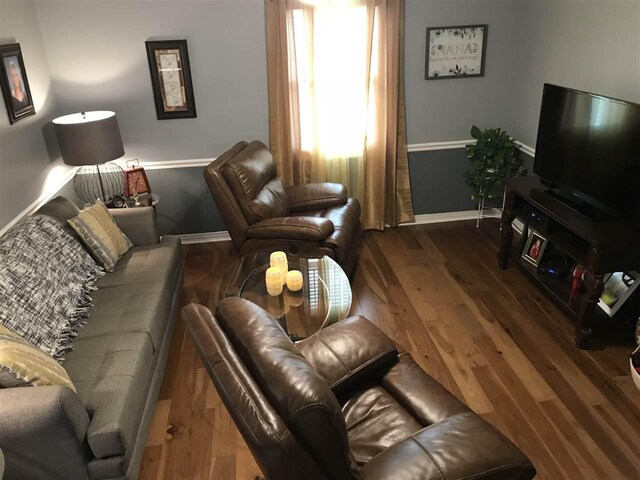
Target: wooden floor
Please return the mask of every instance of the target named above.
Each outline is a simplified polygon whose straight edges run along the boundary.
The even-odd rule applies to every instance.
[[[469,221],[435,225],[412,226],[366,233],[353,285],[352,313],[365,315],[414,356],[424,369],[511,439],[532,459],[540,479],[640,479],[640,396],[629,375],[628,357],[632,343],[592,352],[580,351],[574,347],[571,322],[513,266],[503,272],[497,268],[497,227],[491,222],[478,229]],[[180,320],[178,320],[163,387],[143,461],[140,479],[253,479],[261,474],[214,389]],[[198,302],[213,306],[217,280],[233,256],[229,242],[189,246],[187,257],[183,303]]]

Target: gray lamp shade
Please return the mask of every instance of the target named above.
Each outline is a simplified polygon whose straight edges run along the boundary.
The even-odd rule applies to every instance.
[[[115,113],[110,111],[94,111],[71,114],[60,117],[53,120],[55,130],[64,163],[68,165],[76,166],[104,164],[109,161],[122,157],[125,153]]]

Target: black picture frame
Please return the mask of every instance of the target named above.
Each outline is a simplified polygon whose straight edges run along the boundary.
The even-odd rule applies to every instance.
[[[483,77],[485,73],[486,57],[488,30],[488,24],[474,24],[472,25],[442,26],[436,27],[427,27],[426,32],[425,65],[425,80],[431,80],[454,79],[466,78]],[[432,58],[431,37],[431,31],[435,35],[454,34],[458,32],[465,36],[470,29],[480,29],[482,32],[482,44],[480,48],[480,67],[475,69],[477,73],[472,73],[464,72],[464,68],[457,64],[454,66],[458,69],[449,70],[445,75],[437,72],[430,76],[430,62]]]
[[[150,72],[157,118],[159,120],[197,117],[187,44],[187,39],[173,40],[145,41]],[[175,73],[170,76],[160,71],[159,65],[161,61],[166,61],[170,68],[174,67]]]
[[[526,261],[537,267],[539,266],[548,243],[548,239],[538,232],[530,228],[528,232],[528,237],[522,252],[521,254],[521,258]]]
[[[0,45],[0,86],[8,115],[10,124],[14,124],[18,121],[35,114],[35,109],[19,42],[11,44]],[[12,84],[15,78],[17,80],[20,90],[24,90],[22,101],[14,96],[15,87]]]

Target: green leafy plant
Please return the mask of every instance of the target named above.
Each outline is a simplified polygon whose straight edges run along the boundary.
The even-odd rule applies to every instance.
[[[470,168],[465,174],[465,180],[471,191],[470,198],[483,206],[486,199],[490,199],[502,197],[504,189],[504,180],[509,177],[526,175],[527,171],[520,157],[520,152],[513,139],[503,130],[498,128],[481,130],[474,125],[471,130],[472,137],[477,140],[475,144],[466,145],[467,156],[470,161]]]

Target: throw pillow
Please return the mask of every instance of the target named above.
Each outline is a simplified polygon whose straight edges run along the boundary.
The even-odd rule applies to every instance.
[[[84,209],[75,217],[68,220],[69,224],[78,234],[90,252],[103,267],[106,271],[111,272],[115,269],[116,262],[133,246],[129,239],[126,236],[118,227],[105,205],[101,202],[97,202],[96,204]]]
[[[32,386],[61,385],[69,388],[75,392],[75,388],[66,371],[55,359],[43,351],[22,339],[18,335],[3,327],[0,327],[0,388],[10,388],[22,386]]]

